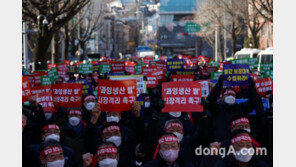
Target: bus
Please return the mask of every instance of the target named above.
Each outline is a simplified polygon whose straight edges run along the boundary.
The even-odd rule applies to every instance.
[[[260,65],[263,64],[273,64],[273,48],[268,48],[262,51],[258,54],[259,58],[259,61],[258,70],[260,73]]]
[[[248,58],[256,58],[260,52],[262,50],[257,49],[253,48],[255,49],[249,48],[244,48],[239,51],[235,53],[234,57],[235,59]]]

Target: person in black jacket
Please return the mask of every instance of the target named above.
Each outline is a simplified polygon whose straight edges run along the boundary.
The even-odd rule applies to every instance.
[[[97,151],[95,155],[91,154],[92,153],[87,153],[83,155],[83,159],[84,163],[83,167],[120,167],[120,165],[118,163],[120,156],[117,148],[114,143],[108,142],[104,142],[99,146]]]
[[[226,157],[222,159],[217,161],[214,166],[217,167],[246,167],[244,166],[253,167],[268,167],[267,163],[261,160],[259,156],[255,154],[257,154],[258,153],[257,149],[255,150],[252,143],[252,140],[248,132],[242,129],[238,129],[238,130],[233,131],[231,135],[230,140],[231,145],[230,148],[234,148],[231,155],[227,155]]]
[[[255,89],[255,84],[253,79],[249,77],[249,82],[250,84],[248,88],[248,101],[238,104],[235,102],[236,98],[236,93],[234,89],[230,87],[223,88],[223,74],[219,78],[218,83],[214,86],[206,100],[206,107],[208,108],[211,115],[213,127],[213,140],[220,142],[224,140],[229,138],[230,134],[230,130],[229,127],[231,118],[236,114],[240,113],[244,114],[248,114],[252,112],[255,107],[255,103],[259,103],[253,99],[258,95]],[[262,104],[261,98],[258,102]]]
[[[193,164],[185,160],[184,159],[179,153],[180,149],[180,143],[179,145],[177,136],[171,133],[165,133],[158,141],[158,148],[159,152],[156,158],[156,159],[149,161],[142,166],[147,167],[172,167],[176,166],[181,167],[189,167],[194,166]]]
[[[26,154],[28,166],[33,167],[40,167],[42,163],[40,160],[40,155],[41,155],[39,150],[42,146],[42,144],[33,144],[26,147]],[[54,124],[46,124],[42,129],[42,139],[43,143],[46,143],[50,141],[52,142],[54,141],[59,143],[60,137],[60,129],[58,125]],[[74,151],[68,147],[64,146],[62,146],[66,163],[67,164],[70,166],[76,167],[76,160],[74,157]]]
[[[39,158],[41,162],[42,163],[38,166],[51,167],[72,167],[76,166],[75,163],[71,163],[69,157],[68,157],[65,155],[67,151],[60,145],[60,143],[54,140],[49,140],[42,143],[41,144],[39,150],[39,154],[40,154]]]

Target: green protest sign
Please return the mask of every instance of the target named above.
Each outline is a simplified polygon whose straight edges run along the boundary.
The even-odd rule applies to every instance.
[[[78,72],[84,74],[92,74],[93,72],[93,65],[89,63],[85,64],[79,64],[78,67]]]
[[[220,68],[218,67],[220,67],[220,63],[219,62],[211,61],[211,66],[216,67]]]
[[[108,74],[111,70],[111,65],[107,64],[100,64],[99,67],[99,74],[103,74],[107,73]]]
[[[269,76],[272,80],[273,78],[273,70],[266,70],[265,72],[264,70],[264,75],[267,79]]]
[[[141,74],[142,70],[142,66],[143,65],[139,64],[135,66],[135,74],[137,75]]]
[[[260,64],[260,71],[262,73],[261,71],[264,71],[273,70],[273,64],[268,63],[266,64]]]
[[[27,69],[23,68],[22,70],[22,74],[25,75],[31,75],[30,71]]]
[[[50,85],[54,83],[54,78],[52,77],[46,76],[42,76],[40,77],[41,85],[41,86]]]
[[[48,76],[53,78],[54,80],[58,78],[59,78],[59,76],[56,68],[54,67],[53,66],[49,72],[48,70]]]
[[[218,80],[220,75],[224,72],[211,72],[211,80]]]

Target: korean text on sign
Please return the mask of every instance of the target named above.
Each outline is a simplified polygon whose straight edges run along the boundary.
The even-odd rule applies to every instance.
[[[162,95],[165,102],[165,106],[162,110],[162,112],[203,112],[203,107],[201,104],[202,91],[201,84],[197,82],[168,82],[162,84]]]
[[[98,103],[99,103],[102,110],[103,111],[111,111],[118,112],[131,110],[132,104],[136,101],[137,93],[137,82],[135,79],[131,80],[113,81],[109,80],[105,80],[99,79],[98,82]]]
[[[249,67],[248,65],[228,64],[224,64],[223,68],[223,72],[224,78],[223,86],[241,86],[248,85],[248,80],[250,76],[250,72]]]
[[[81,107],[82,103],[82,86],[81,84],[71,83],[64,83],[60,84],[53,84],[52,86],[52,90],[53,100],[56,107],[61,107],[59,106],[68,107]]]

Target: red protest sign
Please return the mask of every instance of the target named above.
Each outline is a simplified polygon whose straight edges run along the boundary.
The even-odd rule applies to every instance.
[[[54,104],[57,107],[63,106],[64,107],[81,107],[82,103],[82,86],[81,84],[73,83],[63,83],[59,84],[55,84],[51,85],[52,87],[52,93]]]
[[[206,77],[210,76],[210,72],[209,72],[205,69],[203,69],[199,72],[201,72],[201,75]]]
[[[173,74],[171,79],[173,82],[182,81],[194,81],[194,75],[177,75]]]
[[[41,84],[41,76],[47,76],[47,73],[45,72],[39,72],[41,73],[37,73],[33,75],[34,81],[34,86],[40,86]]]
[[[162,110],[162,112],[203,112],[203,107],[201,104],[202,91],[201,84],[197,82],[168,82],[162,84],[162,96],[165,102],[165,106]]]
[[[155,66],[144,67],[146,66],[142,67],[142,73],[143,75],[147,75],[149,73],[153,71],[156,71],[157,69],[157,67]]]
[[[131,80],[120,80],[122,81],[107,80],[99,79],[98,82],[98,103],[99,103],[102,110],[103,111],[107,111],[118,112],[131,110],[132,104],[136,101],[137,93],[137,82],[135,79]]]
[[[211,73],[212,72],[217,72],[218,70],[218,68],[216,67],[210,67],[208,66],[205,68],[207,72]]]
[[[49,85],[45,85],[47,86],[40,86],[32,87],[31,90],[31,94],[34,95],[40,94],[45,92],[49,93],[47,92],[51,92],[51,86]]]
[[[31,92],[29,80],[28,76],[24,76],[26,77],[22,77],[22,102],[28,101],[29,97],[30,99],[31,93]]]
[[[56,67],[56,64],[49,64],[48,63],[47,68],[50,72],[51,68]]]
[[[254,80],[255,82],[258,78],[258,76],[256,74],[252,73],[250,73],[250,75]]]
[[[193,64],[198,64],[199,60],[199,57],[193,57],[190,59]]]
[[[148,64],[148,66],[150,61],[153,61],[154,58],[152,57],[144,57],[146,58],[142,58],[144,64]]]
[[[154,72],[151,72],[146,75],[147,79],[146,84],[147,88],[155,88],[158,84],[158,76],[157,75],[153,75]]]
[[[37,103],[41,105],[43,109],[43,111],[52,112],[56,111],[55,110],[55,108],[52,96],[52,92],[42,92],[44,93],[37,94]]]
[[[160,69],[166,70],[166,63],[162,62],[155,62],[157,68]]]
[[[166,55],[161,55],[159,58],[160,61],[165,62],[167,59]]]
[[[135,74],[135,67],[136,63],[128,61],[126,61],[125,64],[125,71],[129,74],[133,74],[131,75]]]
[[[59,74],[59,76],[65,79],[68,71],[68,67],[67,63],[61,63],[56,65],[58,74]]]
[[[165,80],[166,79],[165,76],[165,71],[161,69],[157,69],[154,71],[150,72],[151,74],[151,76],[156,76],[158,80],[159,82],[160,80],[160,82]]]
[[[265,93],[268,91],[273,91],[273,84],[271,78],[260,78],[256,80],[255,83],[255,87],[257,91],[261,96],[265,96]]]
[[[125,71],[125,63],[123,62],[112,62],[111,65],[111,71],[114,72],[120,72]]]

